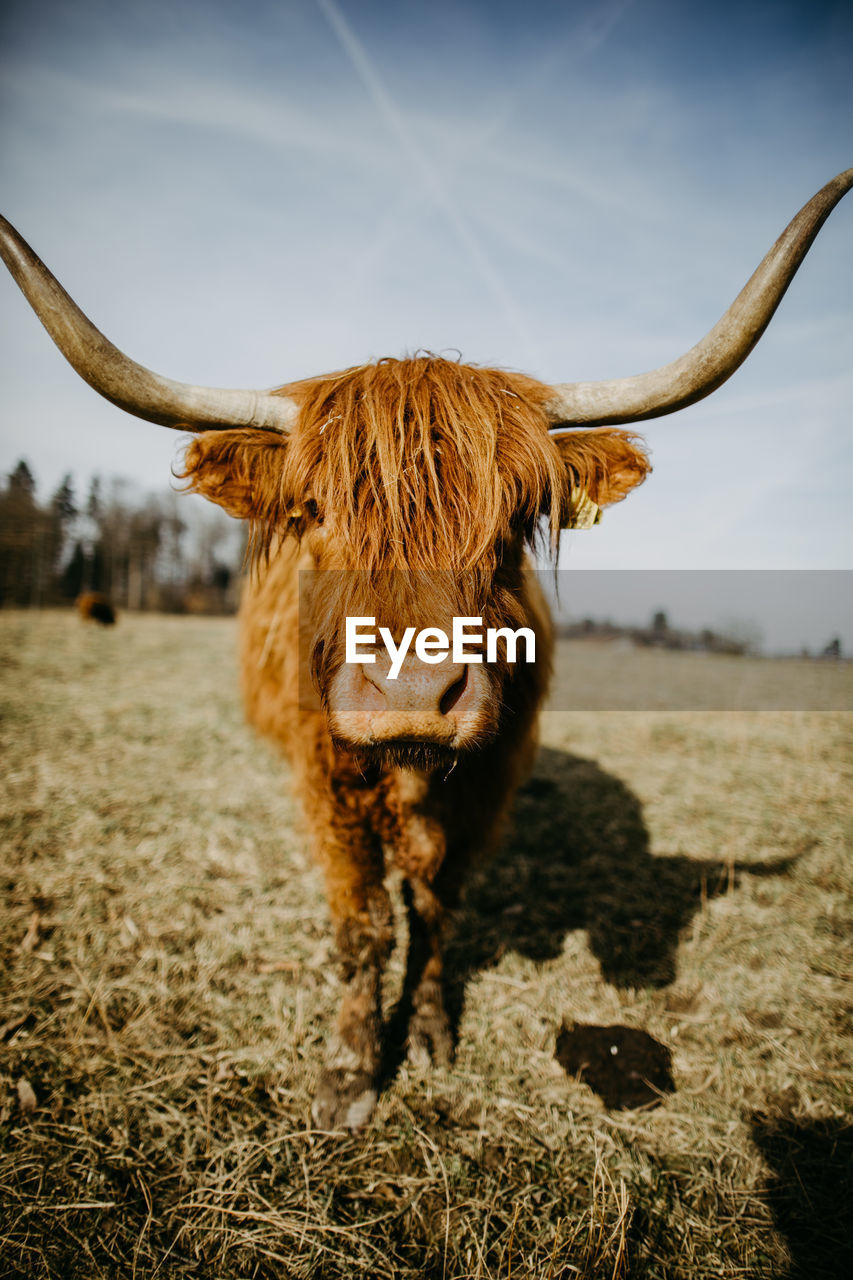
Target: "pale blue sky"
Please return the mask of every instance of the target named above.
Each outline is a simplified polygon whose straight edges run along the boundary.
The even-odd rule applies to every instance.
[[[7,0],[0,21],[2,208],[98,325],[131,356],[174,378],[220,385],[264,386],[386,355],[457,349],[469,360],[518,368],[553,381],[618,376],[654,367],[679,355],[716,321],[790,217],[827,180],[853,163],[853,7],[848,3],[677,3],[673,0],[606,0],[594,3],[357,3],[353,0],[255,2]],[[853,568],[849,493],[853,479],[853,200],[851,195],[828,222],[758,349],[729,383],[703,404],[645,427],[656,469],[646,485],[594,530],[574,536],[561,565],[594,568]],[[46,492],[70,469],[83,487],[91,471],[129,476],[152,489],[166,484],[181,437],[125,416],[91,392],[65,365],[9,279],[0,279],[0,470],[26,455]]]

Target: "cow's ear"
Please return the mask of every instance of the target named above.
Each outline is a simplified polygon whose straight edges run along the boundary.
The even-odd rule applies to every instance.
[[[246,429],[202,432],[194,436],[184,454],[182,470],[176,472],[179,478],[187,480],[187,488],[218,504],[230,515],[245,519],[274,521],[286,505],[282,492],[282,480],[287,444],[286,438],[276,433]]]
[[[611,428],[591,430],[571,430],[553,437],[568,473],[571,492],[566,524],[581,523],[572,517],[591,506],[600,508],[622,500],[634,488],[644,480],[651,467],[642,439],[627,431]]]

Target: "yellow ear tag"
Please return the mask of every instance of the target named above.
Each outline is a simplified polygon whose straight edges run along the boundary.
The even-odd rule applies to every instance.
[[[601,508],[592,501],[585,490],[581,490],[574,493],[572,507],[566,528],[587,529],[592,527],[600,522],[602,513]]]

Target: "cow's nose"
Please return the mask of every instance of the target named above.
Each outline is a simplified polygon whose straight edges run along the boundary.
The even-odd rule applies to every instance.
[[[468,665],[448,663],[429,665],[418,660],[405,660],[396,678],[392,679],[387,670],[380,669],[379,665],[362,667],[366,680],[383,695],[386,710],[393,712],[416,712],[447,716],[465,694],[468,682]]]
[[[390,679],[390,663],[381,661],[379,654],[374,664],[343,664],[335,674],[327,696],[327,711],[333,736],[341,743],[361,745],[401,742],[415,742],[457,746],[480,740],[490,732],[496,722],[498,704],[491,696],[484,665],[464,663],[425,664],[416,657],[404,660],[395,679]]]

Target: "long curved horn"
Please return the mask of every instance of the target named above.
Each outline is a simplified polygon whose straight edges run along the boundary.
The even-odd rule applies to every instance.
[[[0,216],[0,255],[49,335],[75,370],[99,393],[119,407],[139,417],[172,428],[187,430],[251,427],[287,433],[298,411],[292,399],[266,391],[222,389],[195,386],[167,379],[134,362],[111,343],[81,311],[27,243],[6,220]]]
[[[853,169],[847,170],[828,183],[802,208],[776,242],[726,313],[700,342],[674,362],[641,375],[605,381],[558,384],[546,408],[554,426],[592,426],[631,423],[675,412],[707,396],[731,376],[758,342],[823,223],[840,199],[853,187]]]

